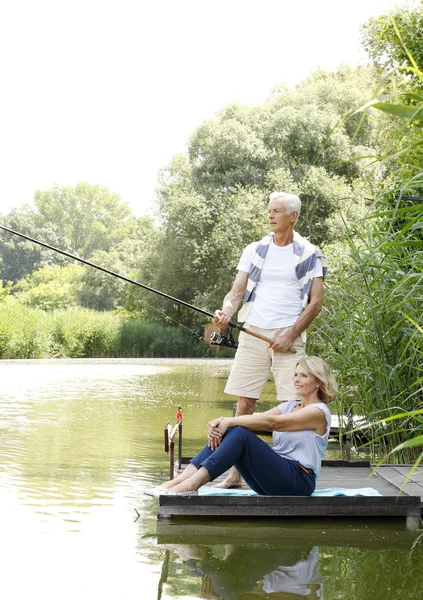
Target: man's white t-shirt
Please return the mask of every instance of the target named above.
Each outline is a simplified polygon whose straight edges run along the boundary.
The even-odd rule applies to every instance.
[[[323,579],[318,570],[319,547],[313,547],[308,557],[300,561],[294,566],[282,566],[265,576],[263,582],[263,591],[268,594],[280,592],[288,593],[300,597],[306,597],[310,595],[311,591],[311,585],[314,584],[317,597],[322,599],[323,595]]]
[[[255,289],[255,297],[247,321],[248,325],[269,329],[274,329],[293,325],[302,311],[301,294],[302,289],[297,278],[294,265],[293,244],[286,246],[277,246],[272,239],[266,255],[260,277]],[[248,272],[258,243],[254,242],[245,247],[237,267],[239,271]],[[323,272],[321,259],[317,258],[314,277],[323,277]]]

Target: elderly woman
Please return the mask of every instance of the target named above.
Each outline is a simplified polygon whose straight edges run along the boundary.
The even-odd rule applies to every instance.
[[[327,405],[337,394],[337,385],[334,375],[325,361],[316,356],[307,356],[297,364],[294,376],[294,386],[299,397],[298,401],[288,401],[263,413],[233,417],[220,417],[208,423],[208,443],[191,461],[182,474],[156,489],[156,494],[177,495],[194,495],[201,486],[215,479],[234,465],[252,490],[261,495],[284,495],[307,496],[313,493],[321,466],[321,460],[327,448],[331,421],[331,415]],[[273,431],[273,448],[254,433],[268,430]]]

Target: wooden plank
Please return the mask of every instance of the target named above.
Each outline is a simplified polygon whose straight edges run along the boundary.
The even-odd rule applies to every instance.
[[[421,514],[420,506],[417,508],[403,507],[393,504],[383,506],[342,506],[338,505],[326,506],[272,506],[268,507],[254,506],[245,506],[193,505],[189,507],[179,505],[165,506],[159,506],[158,518],[166,518],[178,515],[184,516],[237,517],[321,517],[325,519],[335,517],[371,517],[375,518],[388,517],[414,517],[419,518]]]
[[[202,506],[235,506],[239,507],[244,506],[276,507],[281,506],[287,507],[291,506],[295,507],[304,506],[350,506],[389,506],[393,504],[398,507],[420,507],[421,502],[420,497],[408,496],[220,496],[180,496],[176,495],[172,496],[161,495],[159,498],[159,505],[169,506],[181,504],[187,506],[195,505]]]
[[[407,467],[391,466],[382,465],[378,470],[376,475],[387,482],[393,487],[398,490],[404,490],[404,492],[410,495],[419,495],[421,498],[422,503],[423,501],[423,486],[416,482],[410,481],[405,483],[408,472]]]
[[[358,460],[354,461],[344,460],[322,460],[322,467],[338,468],[342,467],[343,468],[370,468],[370,461],[366,460]]]
[[[418,468],[414,471],[409,479],[410,482],[415,483],[419,485],[423,488],[423,468],[416,467]],[[412,469],[412,465],[390,465],[391,468],[395,470],[405,478],[403,479],[407,479]]]
[[[343,517],[360,516],[385,517],[414,516],[419,517],[421,513],[421,502],[420,497],[407,496],[333,497],[257,496],[192,496],[188,497],[176,496],[159,496],[158,518],[177,515],[194,516],[262,517],[275,516],[292,517],[296,516],[307,517]]]
[[[241,517],[250,518],[261,518],[265,517],[280,518],[287,518],[298,517],[302,518],[319,517],[325,519],[337,518],[341,517],[346,518],[360,518],[369,517],[378,519],[383,518],[413,517],[418,520],[421,514],[420,511],[416,514],[410,511],[406,512],[387,507],[382,510],[370,509],[366,510],[362,508],[353,512],[347,508],[343,509],[335,507],[327,508],[323,507],[319,510],[297,510],[293,509],[289,510],[283,507],[274,507],[265,511],[261,511],[253,508],[244,507],[240,509],[237,507],[214,507],[210,510],[205,507],[192,507],[189,511],[185,510],[181,507],[176,506],[174,507],[160,507],[158,513],[158,518],[163,519],[172,518],[176,516],[193,517],[202,517],[237,518]]]

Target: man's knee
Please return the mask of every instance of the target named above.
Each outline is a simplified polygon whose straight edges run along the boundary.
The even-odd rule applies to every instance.
[[[236,414],[238,416],[248,414],[253,414],[256,408],[257,399],[245,397],[239,397],[237,405]]]

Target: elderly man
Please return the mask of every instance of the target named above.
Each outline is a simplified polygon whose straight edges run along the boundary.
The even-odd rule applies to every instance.
[[[238,396],[237,415],[251,414],[272,370],[277,390],[277,400],[282,401],[296,399],[293,377],[296,364],[305,356],[306,329],[321,311],[323,295],[323,280],[326,270],[326,259],[319,250],[294,230],[301,208],[301,201],[297,195],[274,191],[270,196],[268,208],[270,233],[258,242],[254,242],[245,248],[238,265],[238,273],[231,289],[224,299],[222,310],[215,310],[213,322],[222,327],[227,326],[244,296],[244,304],[238,315],[239,322],[245,321],[247,328],[274,340],[271,345],[241,331],[239,338],[239,345],[231,372],[225,388],[226,393]],[[234,467],[219,486],[227,488],[242,486],[242,481]]]

